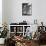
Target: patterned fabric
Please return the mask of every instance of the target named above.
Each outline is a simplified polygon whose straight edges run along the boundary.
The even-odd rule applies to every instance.
[[[31,46],[31,42],[28,43],[28,42],[23,43],[19,42],[18,43],[17,41],[16,46]]]

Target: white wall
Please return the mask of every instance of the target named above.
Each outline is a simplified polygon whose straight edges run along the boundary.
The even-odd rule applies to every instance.
[[[22,3],[25,2],[29,2],[30,3],[32,1],[28,0],[29,1],[23,0],[24,1],[20,0],[16,1],[18,0],[11,0],[11,5],[13,5],[9,8],[11,8],[11,14],[9,18],[10,20],[9,22],[11,23],[12,22],[23,22],[21,21],[25,20],[30,22],[31,21],[32,17],[30,16],[22,16]],[[29,19],[30,17],[31,19]],[[10,17],[11,17],[12,18],[10,18]]]
[[[44,23],[45,26],[46,24],[46,0],[33,0],[33,13],[31,13],[35,16],[33,17],[37,19],[39,24],[40,24],[41,21],[45,22]]]
[[[4,13],[5,13],[3,17],[4,19],[2,20],[6,20],[7,23],[17,22],[21,22],[21,21],[25,20],[31,24],[32,23],[34,23],[34,19],[37,19],[39,25],[42,20],[46,26],[46,0],[32,0],[32,10],[32,16],[22,16],[22,3],[25,2],[29,2],[30,4],[31,1],[29,0],[5,0],[4,7]],[[5,19],[5,17],[6,17],[6,18]]]
[[[0,27],[2,27],[2,0],[0,0]]]
[[[8,24],[8,20],[7,9],[7,2],[6,1],[8,0],[2,0],[2,23],[7,22]]]

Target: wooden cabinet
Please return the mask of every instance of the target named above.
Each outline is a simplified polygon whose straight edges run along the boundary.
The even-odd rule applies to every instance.
[[[26,30],[26,28],[32,26],[30,25],[10,25],[9,28],[10,32],[10,36],[11,34],[13,35],[17,34],[15,35],[19,35],[22,34],[20,35],[25,36]]]

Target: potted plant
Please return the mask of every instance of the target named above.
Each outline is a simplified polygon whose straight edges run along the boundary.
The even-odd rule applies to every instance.
[[[3,26],[3,31],[0,31],[0,44],[4,44],[4,41],[7,36],[8,31],[6,22]]]

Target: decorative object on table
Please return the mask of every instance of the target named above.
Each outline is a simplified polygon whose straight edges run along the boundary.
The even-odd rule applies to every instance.
[[[24,19],[23,22],[20,22],[19,25],[27,25],[27,23]]]
[[[43,26],[43,22],[41,22],[42,27]]]
[[[30,32],[30,36],[26,36],[26,39],[31,40],[32,38],[31,34],[32,35]]]
[[[26,30],[26,37],[28,40],[32,39],[32,32],[30,32],[30,28],[29,26]]]
[[[37,24],[37,19],[35,19],[34,22],[34,24]]]
[[[27,16],[28,14],[28,16],[32,15],[32,2],[31,4],[27,3],[22,3],[22,14],[23,16]]]

